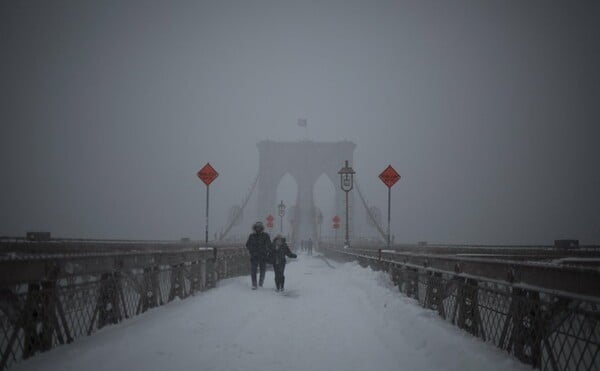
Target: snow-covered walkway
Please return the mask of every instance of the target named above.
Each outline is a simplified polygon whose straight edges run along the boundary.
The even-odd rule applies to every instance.
[[[298,260],[289,264],[286,270],[286,294],[274,292],[273,271],[268,271],[265,289],[251,291],[249,277],[235,278],[220,282],[219,287],[183,301],[174,302],[117,325],[103,329],[94,335],[37,356],[16,366],[15,370],[131,371],[136,370],[259,370],[263,371],[278,370],[344,370],[376,371],[385,370],[451,370],[464,371],[525,370],[529,369],[499,350],[474,338],[440,319],[435,312],[425,310],[393,288],[384,274],[361,268],[355,263],[340,264],[319,258],[300,255]]]

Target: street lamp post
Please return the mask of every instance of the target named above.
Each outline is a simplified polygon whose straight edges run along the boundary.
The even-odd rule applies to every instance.
[[[280,232],[283,236],[283,218],[285,215],[285,211],[286,207],[282,199],[280,203],[278,206],[278,211],[280,218]]]
[[[345,166],[338,171],[338,174],[340,174],[340,182],[341,188],[345,193],[346,203],[345,207],[346,211],[345,224],[345,245],[348,246],[350,245],[349,236],[349,198],[348,194],[353,188],[353,178],[355,171],[349,165],[348,160],[345,161]]]

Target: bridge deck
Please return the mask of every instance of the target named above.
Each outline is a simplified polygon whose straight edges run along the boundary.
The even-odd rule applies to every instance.
[[[273,273],[268,271],[265,288],[251,292],[248,277],[234,278],[221,282],[218,288],[185,300],[171,303],[114,326],[107,327],[93,336],[79,339],[70,345],[59,347],[15,365],[14,370],[194,370],[397,370],[523,370],[530,369],[494,347],[474,338],[440,319],[436,313],[423,309],[391,287],[383,274],[361,268],[355,263],[340,264],[315,257],[300,256],[298,260],[289,264],[286,271],[287,290],[284,294],[274,292]]]

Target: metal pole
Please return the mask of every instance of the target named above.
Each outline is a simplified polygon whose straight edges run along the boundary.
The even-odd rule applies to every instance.
[[[206,213],[205,232],[205,245],[207,248],[208,244],[208,240],[209,222],[209,185],[207,185],[206,188]]]
[[[390,227],[391,215],[391,187],[388,187],[388,215],[387,238],[387,248],[390,249],[390,237],[391,231]]]
[[[346,219],[345,234],[345,244],[349,246],[349,216],[348,197],[348,192],[345,192],[346,202],[345,210],[346,214],[345,219]]]
[[[319,242],[321,241],[322,237],[322,222],[319,226]]]
[[[280,232],[283,236],[283,217],[284,216],[280,215]]]

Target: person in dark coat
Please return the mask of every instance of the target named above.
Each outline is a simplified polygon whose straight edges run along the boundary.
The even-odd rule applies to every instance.
[[[288,246],[284,237],[277,235],[274,239],[269,252],[270,261],[273,265],[275,276],[275,282],[277,291],[284,291],[284,284],[285,280],[284,273],[286,262],[286,256],[292,258],[297,258],[296,254],[292,253]]]
[[[264,231],[264,227],[263,223],[259,221],[253,225],[253,229],[254,233],[250,234],[246,243],[246,247],[250,253],[251,272],[252,288],[254,291],[257,287],[257,270],[260,270],[260,274],[258,284],[262,288],[265,276],[267,257],[267,255],[271,245],[270,235]]]

